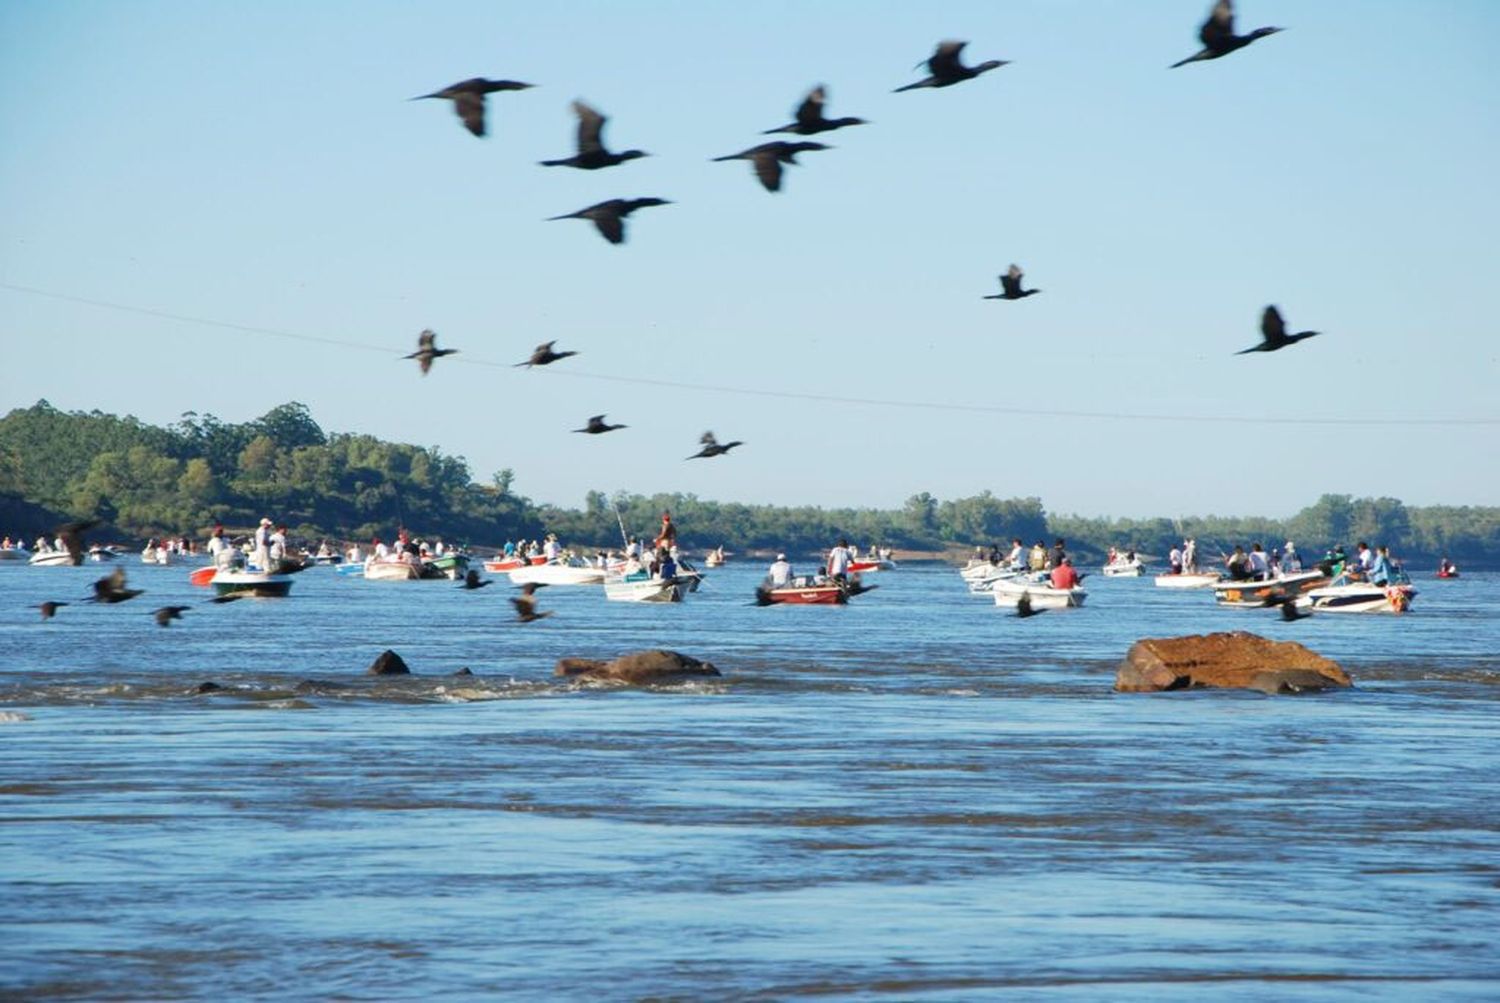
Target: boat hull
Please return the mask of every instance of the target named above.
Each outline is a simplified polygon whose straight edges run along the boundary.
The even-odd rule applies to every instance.
[[[74,564],[72,556],[66,551],[35,552],[29,559],[28,564],[35,566],[70,566]]]
[[[422,576],[422,566],[401,561],[370,561],[364,567],[364,576],[367,580],[378,581],[413,581],[420,580]]]
[[[1221,576],[1216,573],[1184,573],[1160,574],[1155,577],[1155,586],[1161,588],[1190,589],[1212,588],[1221,581]]]
[[[505,573],[525,566],[529,563],[517,557],[498,557],[484,562],[485,571],[496,574]],[[537,556],[530,559],[529,565],[543,565],[547,563],[546,557]]]
[[[1252,580],[1238,581],[1222,580],[1214,585],[1216,604],[1229,608],[1262,608],[1281,604],[1287,601],[1296,599],[1303,593],[1326,583],[1327,579],[1320,572],[1312,571],[1258,581]]]
[[[601,569],[560,564],[544,564],[513,569],[508,574],[513,584],[520,585],[529,584],[550,585],[592,585],[604,583],[606,573]]]
[[[675,578],[663,580],[646,578],[632,581],[626,580],[605,580],[603,584],[606,599],[613,601],[658,603],[681,602],[688,590],[686,584]]]
[[[210,584],[218,596],[241,595],[259,598],[280,598],[288,596],[293,580],[291,576],[285,575],[221,570],[215,574]]]
[[[996,606],[1015,607],[1019,605],[1023,596],[1029,597],[1030,604],[1033,609],[1058,609],[1082,606],[1088,594],[1081,586],[1070,589],[1059,589],[1046,585],[1015,582],[997,582],[993,590],[994,599]]]
[[[1368,584],[1352,584],[1311,589],[1298,603],[1319,612],[1362,613],[1380,613],[1399,614],[1408,610],[1416,593],[1415,589],[1405,585],[1384,587]]]
[[[760,605],[838,605],[846,603],[848,599],[848,591],[835,583],[823,585],[812,585],[803,587],[791,586],[776,588],[763,588],[757,591],[757,600]]]
[[[1145,575],[1144,566],[1140,561],[1104,565],[1101,570],[1104,575],[1110,577],[1139,577]]]

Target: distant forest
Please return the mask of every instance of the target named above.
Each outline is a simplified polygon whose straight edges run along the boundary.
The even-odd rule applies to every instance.
[[[1201,554],[1260,541],[1268,550],[1291,538],[1306,556],[1336,544],[1383,543],[1408,562],[1431,563],[1444,554],[1461,564],[1500,565],[1500,507],[1407,507],[1397,499],[1326,494],[1287,520],[1234,516],[1110,520],[1048,514],[1037,497],[1001,499],[989,493],[942,501],[925,492],[911,496],[900,510],[768,506],[702,500],[693,495],[586,494],[581,510],[536,504],[512,490],[513,472],[506,468],[479,484],[465,461],[434,448],[392,443],[364,435],[325,433],[301,403],[289,402],[248,423],[232,424],[191,412],[165,428],[97,412],[62,412],[43,401],[0,418],[0,532],[30,540],[68,519],[99,518],[94,538],[141,541],[150,536],[181,535],[203,539],[213,524],[246,531],[266,514],[306,539],[368,540],[376,534],[389,539],[400,525],[422,535],[483,547],[555,531],[568,546],[613,548],[620,543],[620,522],[637,535],[653,531],[664,508],[672,510],[682,543],[689,549],[820,551],[842,536],[861,546],[879,544],[905,550],[954,552],[1020,537],[1027,542],[1064,537],[1073,552],[1096,558],[1112,546],[1159,558],[1187,534],[1198,538]]]

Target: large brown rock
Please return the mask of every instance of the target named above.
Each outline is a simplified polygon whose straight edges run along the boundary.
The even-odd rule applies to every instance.
[[[1115,689],[1122,692],[1150,692],[1197,687],[1249,688],[1272,694],[1293,693],[1353,686],[1350,677],[1338,664],[1293,641],[1275,641],[1243,631],[1158,639],[1144,639],[1134,643],[1117,669]]]
[[[410,670],[402,658],[392,650],[387,649],[379,655],[367,670],[367,674],[374,675],[410,675]]]
[[[719,672],[712,664],[672,651],[656,649],[632,653],[608,662],[581,658],[564,658],[557,661],[555,675],[576,678],[604,679],[637,684],[672,681],[693,677],[720,676]]]

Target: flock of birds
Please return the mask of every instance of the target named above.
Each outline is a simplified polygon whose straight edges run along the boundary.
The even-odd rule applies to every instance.
[[[650,155],[639,148],[612,152],[602,139],[607,117],[591,105],[576,99],[570,107],[577,118],[576,152],[572,156],[540,161],[540,166],[596,171]],[[1217,0],[1198,33],[1202,49],[1168,68],[1176,68],[1194,62],[1221,58],[1283,29],[1265,26],[1242,35],[1235,33],[1233,0]],[[465,127],[478,138],[486,135],[486,95],[528,89],[535,85],[518,81],[471,78],[414,99],[448,99]],[[893,93],[951,87],[1008,64],[995,58],[967,66],[962,59],[966,41],[941,41],[925,62],[927,77],[894,89]],[[713,162],[748,160],[758,181],[770,193],[781,191],[784,165],[798,164],[797,155],[831,148],[820,142],[774,140],[735,153],[712,158]],[[671,204],[659,197],[611,198],[548,220],[579,219],[590,221],[611,245],[626,242],[625,219],[639,209]],[[828,89],[820,84],[811,89],[796,109],[792,123],[763,131],[763,135],[788,134],[807,137],[868,123],[859,117],[827,118]],[[1314,330],[1288,334],[1278,308],[1266,306],[1261,320],[1262,342],[1235,354],[1276,351],[1317,334]],[[1013,263],[999,278],[1001,292],[981,297],[987,300],[1020,300],[1042,292],[1038,288],[1023,288],[1024,271]],[[416,351],[404,357],[417,361],[425,375],[436,358],[456,353],[457,349],[438,349],[433,331],[422,331]],[[517,366],[544,366],[578,353],[554,350],[555,341],[538,345],[529,358]],[[686,459],[711,458],[723,455],[742,442],[719,443],[711,431],[700,437],[701,449]],[[594,415],[577,432],[594,436],[629,427],[607,422],[605,415]]]

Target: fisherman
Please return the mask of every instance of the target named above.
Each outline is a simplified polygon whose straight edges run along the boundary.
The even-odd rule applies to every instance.
[[[1047,554],[1044,542],[1038,539],[1029,551],[1027,565],[1028,569],[1032,571],[1041,571],[1046,568]]]
[[[1233,553],[1225,557],[1227,576],[1232,581],[1243,581],[1249,579],[1250,575],[1249,568],[1249,560],[1241,545],[1235,545]]]
[[[1063,561],[1067,556],[1065,550],[1065,541],[1061,538],[1056,538],[1051,555],[1051,559],[1049,567],[1055,568],[1061,565]]]
[[[216,523],[207,546],[207,550],[211,561],[215,567],[223,567],[233,562],[234,556],[234,551],[225,539],[223,526]]]
[[[845,539],[840,537],[839,543],[829,552],[827,564],[827,575],[835,581],[844,582],[848,580],[848,572],[852,557]]]
[[[768,583],[771,588],[781,588],[789,585],[793,574],[793,570],[784,553],[778,553],[775,561],[768,570]]]
[[[1051,571],[1051,584],[1054,589],[1067,590],[1074,588],[1079,584],[1078,576],[1069,557],[1063,556],[1060,561]]]
[[[1301,557],[1297,552],[1293,541],[1288,540],[1285,544],[1285,548],[1281,556],[1280,567],[1284,574],[1296,573],[1302,570]]]
[[[661,518],[661,527],[653,543],[655,549],[670,548],[676,545],[677,527],[673,524],[670,511],[663,511]]]
[[[1266,555],[1260,543],[1254,543],[1248,557],[1248,570],[1252,579],[1262,581],[1270,578],[1270,565]]]
[[[1371,583],[1383,587],[1389,585],[1397,576],[1397,567],[1389,556],[1388,547],[1383,545],[1378,548],[1377,554],[1373,559],[1368,575]]]
[[[1375,562],[1375,557],[1367,543],[1363,541],[1359,541],[1356,546],[1357,554],[1356,552],[1357,563],[1359,570],[1367,574],[1372,570]]]
[[[1183,573],[1194,574],[1198,572],[1198,567],[1196,559],[1196,542],[1195,538],[1187,538],[1184,543],[1183,556]]]
[[[1173,575],[1181,574],[1183,570],[1182,553],[1180,549],[1174,545],[1171,549],[1169,555],[1169,573]]]
[[[273,524],[269,517],[262,517],[253,537],[254,564],[264,573],[269,573],[271,569],[270,549]]]
[[[1013,570],[1019,570],[1024,566],[1025,556],[1025,550],[1020,538],[1012,538],[1012,545],[1007,558],[1007,564]]]

